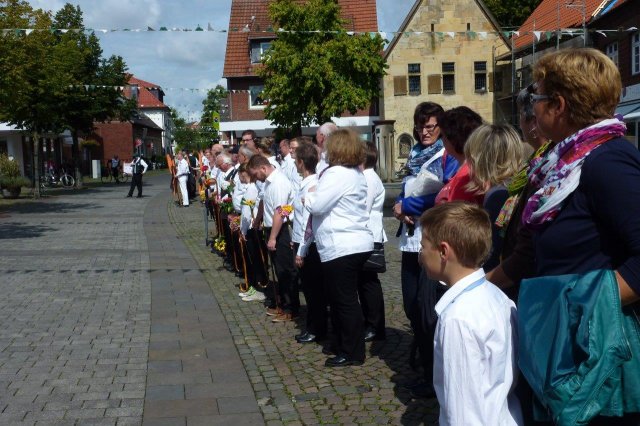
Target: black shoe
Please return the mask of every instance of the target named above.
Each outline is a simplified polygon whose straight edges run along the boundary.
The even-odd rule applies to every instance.
[[[412,387],[409,392],[410,396],[415,399],[431,399],[436,398],[436,394],[433,387],[430,383],[424,382],[423,383]]]
[[[317,336],[307,331],[301,334],[296,336],[296,341],[301,344],[311,343],[313,342],[317,342],[321,340],[320,336]]]
[[[331,358],[328,358],[325,362],[325,366],[330,367],[355,366],[359,366],[363,364],[363,361],[351,360],[341,355],[339,355]]]
[[[141,195],[139,195],[135,198],[143,198],[143,196]]]
[[[131,195],[127,195],[126,198],[130,198],[133,196]]]
[[[328,355],[334,355],[337,353],[331,347],[327,346],[325,347],[323,347],[322,352],[323,354]]]
[[[367,342],[374,341],[372,340],[376,339],[376,332],[373,330],[366,330],[365,332],[364,341]]]

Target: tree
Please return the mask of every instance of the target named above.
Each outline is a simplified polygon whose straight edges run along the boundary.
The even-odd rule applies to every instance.
[[[209,145],[219,139],[219,132],[214,127],[214,115],[216,115],[219,120],[220,116],[222,103],[228,98],[228,91],[220,85],[218,85],[213,89],[208,90],[206,98],[202,101],[203,109],[200,122],[200,138]]]
[[[516,28],[520,27],[536,8],[541,1],[542,0],[485,0],[485,3],[494,15],[500,26],[505,27],[512,27]]]
[[[184,149],[192,151],[206,147],[208,144],[206,140],[204,140],[200,132],[192,127],[184,118],[179,115],[178,111],[173,108],[170,108],[170,114],[176,130],[173,133],[173,139],[176,144],[177,148],[181,150]]]
[[[65,127],[71,131],[73,142],[73,154],[76,173],[76,184],[79,188],[82,184],[80,164],[80,146],[78,142],[79,133],[89,134],[93,128],[96,121],[102,122],[112,119],[122,119],[129,120],[135,111],[136,103],[134,99],[125,100],[120,92],[113,87],[122,87],[127,84],[126,65],[120,56],[112,56],[107,59],[102,58],[102,50],[95,34],[88,35],[82,32],[56,33],[57,40],[56,47],[57,55],[65,59],[68,65],[67,69],[75,83],[75,88],[68,90],[64,97],[62,107],[65,112]],[[57,29],[84,29],[81,7],[67,4],[56,13],[53,26]],[[87,84],[91,85],[89,91],[84,88]]]
[[[59,106],[64,94],[72,82],[61,63],[63,58],[55,55],[55,35],[49,31],[52,23],[50,13],[38,9],[34,10],[26,1],[16,0],[0,1],[0,28],[36,28],[29,35],[22,31],[15,31],[3,36],[0,45],[0,119],[27,131],[34,145],[34,174],[35,182],[34,196],[39,198],[40,154],[40,135],[46,132],[59,133],[63,127],[64,120],[63,116],[64,112]]]
[[[379,82],[385,72],[386,66],[382,57],[383,41],[379,34],[348,34],[345,28],[346,23],[340,16],[340,7],[336,0],[310,0],[304,3],[294,0],[276,0],[269,6],[269,14],[276,27],[294,32],[278,32],[278,36],[264,56],[258,74],[265,82],[263,98],[268,100],[264,116],[279,126],[290,129],[294,134],[299,134],[301,127],[326,122],[333,116],[339,116],[345,111],[352,113],[369,105],[379,95]]]

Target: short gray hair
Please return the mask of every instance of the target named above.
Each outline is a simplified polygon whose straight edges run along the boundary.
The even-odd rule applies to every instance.
[[[326,137],[327,137],[332,133],[338,129],[338,127],[335,123],[331,122],[326,122],[319,127],[318,131]]]
[[[244,145],[242,145],[239,149],[239,153],[241,154],[247,158],[247,160],[251,159],[252,156],[255,155],[255,151],[254,151],[250,148]]]
[[[516,99],[516,103],[521,113],[523,113],[526,119],[528,120],[534,117],[533,104],[531,94],[527,88],[520,91]]]
[[[228,155],[224,153],[222,153],[218,155],[219,156],[217,157],[222,159],[221,162],[223,164],[231,164],[233,163],[231,157]],[[218,161],[220,161],[219,159]]]

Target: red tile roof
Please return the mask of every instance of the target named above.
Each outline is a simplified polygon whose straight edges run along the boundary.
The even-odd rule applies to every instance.
[[[249,40],[259,38],[275,38],[275,34],[264,32],[273,26],[268,16],[268,6],[271,0],[233,0],[232,2],[223,77],[234,77],[255,76],[255,66],[250,63]],[[342,10],[342,17],[352,24],[350,30],[355,31],[371,32],[378,30],[376,0],[338,0]],[[250,31],[241,31],[245,28]]]
[[[585,13],[585,20],[587,24],[595,12],[601,9],[601,5],[605,5],[611,2],[611,0],[543,0],[519,29],[521,33],[525,32],[538,31],[544,32],[570,28],[581,28],[583,23],[583,4]],[[524,34],[515,38],[515,49],[522,48],[533,44],[534,38],[534,34]]]
[[[153,108],[155,109],[160,108],[168,108],[168,106],[159,100],[149,89],[156,89],[163,93],[161,87],[156,84],[142,80],[131,75],[128,82],[131,85],[138,85],[138,108],[142,109]],[[125,87],[125,96],[129,97],[131,93],[129,87]]]

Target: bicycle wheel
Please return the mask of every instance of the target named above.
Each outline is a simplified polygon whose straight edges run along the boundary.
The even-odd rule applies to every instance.
[[[129,179],[129,175],[127,174],[122,174],[119,179],[121,182],[126,183],[127,183]]]
[[[73,186],[75,182],[74,178],[71,176],[67,174],[61,176],[60,180],[62,184],[65,188],[69,188]]]
[[[111,175],[109,174],[104,174],[106,175],[101,175],[101,183],[107,183],[111,181]]]

